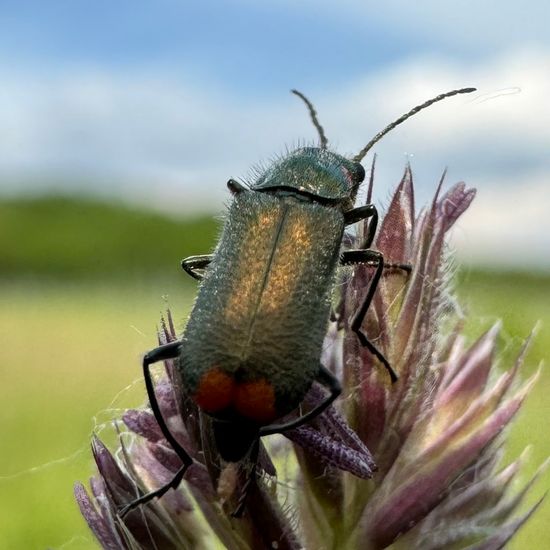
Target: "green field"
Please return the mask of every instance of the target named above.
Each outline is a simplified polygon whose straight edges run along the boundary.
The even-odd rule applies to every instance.
[[[180,279],[175,259],[170,258],[174,279],[164,279],[136,268],[141,258],[135,235],[130,235],[133,240],[121,241],[121,247],[136,246],[136,254],[124,256],[124,262],[135,267],[113,268],[116,276],[106,282],[90,276],[91,259],[61,251],[67,272],[50,266],[51,273],[45,273],[27,257],[12,263],[0,283],[0,362],[1,376],[0,397],[3,412],[0,418],[0,436],[2,443],[0,458],[0,547],[4,549],[84,549],[97,547],[78,511],[72,495],[73,481],[85,481],[94,471],[89,450],[90,437],[93,431],[107,433],[110,420],[124,407],[140,405],[145,399],[140,370],[140,356],[155,344],[155,328],[161,311],[169,304],[181,329],[193,298],[194,286]],[[469,313],[468,335],[474,336],[500,318],[505,322],[501,338],[502,368],[508,367],[521,342],[539,319],[543,323],[523,369],[523,378],[534,372],[539,362],[550,355],[550,277],[475,272],[462,272],[459,288],[460,301]],[[544,368],[540,380],[519,416],[510,434],[507,460],[519,454],[527,444],[533,446],[524,473],[525,480],[550,453],[547,420],[550,414],[550,375]],[[515,549],[550,548],[550,502],[546,501],[510,547]],[[177,224],[171,224],[162,247],[170,243],[172,256],[184,248],[175,245],[178,239]],[[532,502],[550,488],[550,475],[544,474],[527,501]],[[98,232],[94,242],[95,256],[101,258],[107,236]],[[39,253],[55,264],[58,245]],[[10,242],[4,235],[2,247],[14,257],[17,243]],[[216,230],[210,221],[204,232],[211,241]],[[112,242],[110,252],[104,255],[116,264],[116,247]]]
[[[523,380],[533,374],[542,362],[542,368],[540,378],[518,415],[508,438],[506,462],[518,456],[526,446],[531,446],[523,473],[523,480],[528,479],[550,455],[550,438],[547,426],[547,420],[550,414],[550,373],[547,368],[550,355],[550,277],[513,274],[471,273],[464,276],[459,289],[461,303],[465,305],[470,317],[467,333],[476,335],[499,319],[504,321],[500,339],[500,365],[503,369],[509,367],[517,355],[517,351],[534,326],[538,324],[537,331],[522,371]],[[546,499],[535,515],[522,529],[509,546],[513,550],[539,549],[550,548],[550,502]],[[532,503],[550,489],[550,472],[544,472],[527,501]]]
[[[4,344],[0,350],[2,381],[0,397],[4,410],[0,426],[4,452],[0,455],[0,536],[2,548],[27,549],[59,548],[76,549],[95,547],[72,498],[72,485],[75,480],[86,480],[93,472],[89,451],[89,439],[94,428],[98,430],[121,408],[142,403],[144,396],[140,375],[140,355],[155,344],[155,324],[168,299],[181,325],[192,299],[192,289],[159,281],[149,287],[125,287],[119,284],[72,285],[6,284],[1,289],[0,327]],[[524,373],[527,377],[550,349],[550,281],[542,279],[511,278],[470,275],[459,288],[478,326],[469,328],[472,334],[501,316],[504,320],[502,347],[510,357],[538,318],[545,322],[533,346]],[[550,454],[547,421],[550,410],[550,376],[544,370],[540,382],[531,395],[512,430],[508,456],[516,456],[528,443],[534,446],[525,471],[527,475]],[[512,548],[550,548],[550,535],[547,525],[550,512],[550,503],[546,502],[529,525],[518,536]],[[550,486],[550,477],[546,474],[533,492],[539,496]]]

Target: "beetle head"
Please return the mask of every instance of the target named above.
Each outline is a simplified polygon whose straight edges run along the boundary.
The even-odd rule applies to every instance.
[[[470,87],[453,90],[439,95],[415,107],[397,119],[375,135],[360,152],[351,159],[347,159],[337,154],[330,152],[327,148],[328,142],[323,128],[318,119],[316,110],[307,97],[297,90],[292,90],[305,104],[319,136],[320,148],[310,148],[298,149],[287,159],[262,176],[256,185],[260,189],[282,187],[275,182],[286,178],[293,182],[285,186],[295,188],[302,193],[309,194],[320,202],[341,202],[344,212],[352,208],[360,184],[366,175],[360,163],[371,148],[390,131],[418,112],[442,100],[460,94],[471,93],[477,90]],[[299,169],[309,170],[309,174],[304,174],[304,181],[297,177],[292,179],[293,175],[299,176]],[[277,168],[281,173],[277,174]]]
[[[306,147],[295,150],[286,157],[269,168],[257,181],[251,188],[257,191],[266,191],[289,190],[308,196],[313,200],[323,203],[342,204],[345,210],[350,208],[349,204],[353,202],[358,187],[365,177],[365,171],[361,164],[323,148]]]

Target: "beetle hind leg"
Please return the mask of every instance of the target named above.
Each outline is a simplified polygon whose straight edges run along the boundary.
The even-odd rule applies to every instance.
[[[188,468],[194,462],[191,457],[179,443],[170,431],[162,415],[156,396],[149,366],[157,362],[175,358],[179,356],[181,352],[181,343],[177,340],[154,349],[145,355],[143,361],[143,373],[151,409],[162,433],[169,444],[181,460],[182,465],[170,482],[155,490],[142,495],[121,508],[119,512],[120,517],[124,517],[126,514],[140,505],[148,502],[155,498],[163,496],[170,489],[176,489],[181,482]]]
[[[293,420],[283,424],[265,426],[259,429],[259,433],[260,437],[277,433],[283,433],[298,427],[310,421],[316,417],[332,404],[332,403],[340,394],[342,390],[341,384],[334,374],[327,369],[321,364],[315,380],[330,390],[330,395],[318,404],[311,410],[305,414]]]
[[[235,510],[231,514],[232,517],[239,518],[243,515],[245,507],[246,501],[256,481],[258,460],[259,457],[260,441],[258,437],[254,442],[250,449],[246,467],[245,480],[241,488],[240,493]]]
[[[283,424],[263,426],[259,430],[258,435],[251,447],[249,453],[248,467],[250,468],[245,481],[242,487],[236,509],[231,516],[238,518],[242,516],[247,498],[256,482],[256,473],[260,448],[260,437],[277,433],[282,433],[296,428],[310,421],[322,413],[341,394],[341,385],[338,379],[327,369],[321,364],[315,380],[330,390],[330,395],[305,414],[293,420]]]

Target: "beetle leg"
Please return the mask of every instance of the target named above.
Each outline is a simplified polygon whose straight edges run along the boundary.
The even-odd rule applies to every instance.
[[[378,257],[373,259],[371,253],[375,251],[362,249],[356,249],[352,250],[347,250],[341,253],[340,264],[342,265],[359,264],[366,265],[377,268],[379,263]],[[383,267],[384,270],[402,270],[408,273],[412,271],[412,264],[392,263],[384,262]]]
[[[182,461],[182,466],[176,473],[171,481],[156,490],[143,495],[129,503],[120,510],[119,515],[122,517],[130,511],[140,505],[148,502],[154,498],[162,496],[171,488],[177,488],[189,466],[194,462],[191,457],[179,443],[172,434],[166,424],[157,401],[153,383],[149,367],[156,362],[175,358],[179,356],[181,352],[181,342],[176,341],[161,346],[147,353],[143,359],[143,373],[151,409],[164,436],[167,441]]]
[[[200,280],[204,277],[204,269],[209,265],[213,257],[212,253],[207,255],[201,255],[191,256],[181,261],[181,266],[189,275],[195,279]]]
[[[249,451],[249,455],[247,465],[248,472],[246,472],[246,479],[241,489],[236,509],[231,513],[232,517],[238,518],[242,517],[246,500],[250,492],[252,486],[256,481],[256,470],[258,462],[260,445],[260,439],[256,438]]]
[[[373,242],[378,223],[378,214],[376,206],[373,204],[368,204],[350,210],[344,213],[344,217],[345,225],[350,225],[365,219],[372,218],[369,222],[366,239],[364,243],[364,248],[369,248]]]
[[[364,261],[364,249],[357,249],[355,250],[348,250],[343,252],[340,257],[340,265],[360,264],[375,268],[378,267],[378,261],[369,259]],[[412,264],[390,263],[384,262],[383,270],[388,271],[400,270],[409,273],[412,271]],[[341,310],[342,304],[341,299],[335,307],[331,307],[329,320],[333,322],[339,321],[339,314],[336,312]],[[339,328],[342,326],[339,322]]]
[[[143,372],[147,391],[151,408],[154,415],[165,438],[182,461],[190,466],[193,461],[190,456],[174,437],[167,426],[162,415],[156,396],[149,366],[157,362],[179,357],[181,353],[182,345],[180,341],[175,341],[156,348],[146,354],[143,360]]]
[[[156,498],[162,497],[168,490],[177,488],[181,482],[189,465],[187,464],[183,464],[174,476],[170,482],[153,491],[145,494],[129,503],[119,510],[118,514],[120,518],[124,518],[126,514],[140,505],[145,504]]]
[[[246,187],[245,187],[235,180],[231,179],[227,181],[227,186],[230,191],[233,195],[236,195],[245,191],[246,191]]]
[[[364,302],[355,314],[351,322],[351,328],[356,334],[361,344],[365,347],[384,365],[390,376],[392,383],[396,382],[398,379],[397,375],[383,354],[368,339],[362,330],[361,327],[374,296],[377,287],[384,269],[384,260],[383,255],[379,252],[371,250],[357,250],[344,252],[342,256],[346,258],[353,258],[364,263],[372,263],[376,268],[366,296]]]
[[[308,422],[316,417],[321,413],[340,395],[342,388],[338,379],[327,369],[322,364],[315,379],[330,390],[330,396],[328,397],[311,410],[298,418],[283,424],[265,426],[260,428],[259,433],[260,437],[277,433],[281,433],[298,427]]]

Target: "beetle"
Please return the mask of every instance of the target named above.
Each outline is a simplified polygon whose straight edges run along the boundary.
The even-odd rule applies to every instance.
[[[359,340],[386,368],[394,383],[398,377],[384,356],[368,339],[361,327],[385,267],[410,270],[410,266],[386,264],[381,253],[371,249],[378,222],[378,212],[373,204],[355,207],[354,202],[365,173],[361,161],[374,144],[393,128],[419,111],[447,97],[472,92],[475,88],[463,88],[442,94],[414,108],[381,131],[351,160],[328,149],[325,135],[313,106],[303,94],[293,90],[306,104],[320,139],[319,147],[299,147],[271,166],[249,187],[230,179],[227,185],[233,196],[222,233],[213,254],[190,257],[182,261],[183,270],[200,282],[198,294],[181,340],[160,346],[146,354],[143,360],[143,372],[151,408],[164,436],[182,461],[182,466],[170,483],[133,501],[122,510],[122,514],[178,486],[193,460],[171,433],[162,416],[155,394],[150,367],[155,362],[175,358],[183,386],[201,410],[212,418],[213,434],[221,459],[235,463],[248,456],[255,465],[261,437],[293,429],[315,418],[337,398],[341,391],[339,380],[319,362],[331,307],[331,297],[339,265],[366,263],[375,269],[362,305],[352,317],[350,325]],[[296,410],[315,380],[329,390],[326,398],[304,414],[280,423],[281,418]],[[369,223],[364,246],[359,249],[341,251],[345,227],[367,218]]]

